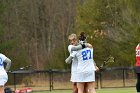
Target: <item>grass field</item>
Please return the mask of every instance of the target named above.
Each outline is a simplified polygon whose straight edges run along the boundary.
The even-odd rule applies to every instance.
[[[136,92],[135,88],[113,88],[109,89],[99,89],[101,90],[97,89],[96,88],[96,92],[99,93],[136,93]],[[34,92],[37,93],[72,93],[72,90],[54,90],[50,92],[49,91],[43,92]]]

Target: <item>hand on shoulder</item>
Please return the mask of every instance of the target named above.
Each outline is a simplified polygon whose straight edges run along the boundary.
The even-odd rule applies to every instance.
[[[92,48],[94,47],[89,43],[85,43],[87,44],[87,47]]]

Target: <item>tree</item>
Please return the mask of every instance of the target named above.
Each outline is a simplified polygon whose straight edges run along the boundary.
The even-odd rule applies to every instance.
[[[129,1],[123,0],[87,0],[82,3],[83,4],[80,3],[78,4],[76,20],[75,26],[75,30],[76,30],[78,34],[79,32],[84,31],[88,34],[90,38],[88,38],[89,42],[93,44],[95,50],[94,55],[95,59],[97,62],[98,65],[110,55],[111,55],[115,57],[117,62],[115,65],[116,66],[129,66],[134,64],[135,54],[134,49],[135,51],[136,42],[138,39],[140,32],[139,34],[138,28],[139,30],[138,24],[139,26],[139,10],[138,5],[139,1],[137,0],[127,0]],[[135,23],[137,25],[132,25]]]

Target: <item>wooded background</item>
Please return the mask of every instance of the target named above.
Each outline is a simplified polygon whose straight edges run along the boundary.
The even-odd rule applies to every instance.
[[[32,65],[36,69],[40,70],[49,69],[67,69],[71,67],[65,63],[65,59],[67,58],[69,54],[67,48],[69,43],[67,38],[69,34],[74,33],[79,34],[82,30],[88,35],[87,41],[93,45],[94,49],[94,59],[99,66],[108,56],[112,56],[116,58],[116,63],[111,66],[134,66],[135,62],[135,46],[139,43],[140,39],[140,0],[0,0],[0,51],[12,60],[12,69],[16,69],[23,66]]]

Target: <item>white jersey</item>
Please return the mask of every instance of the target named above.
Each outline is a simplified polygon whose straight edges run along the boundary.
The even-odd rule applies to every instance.
[[[76,57],[75,56],[72,60],[71,72],[76,72],[77,70],[77,65],[78,65],[77,61],[78,61]],[[77,51],[73,51],[72,53],[71,49],[73,46],[74,45],[69,45],[68,48],[69,53],[71,54],[75,52]]]
[[[72,60],[71,69],[71,80],[69,81],[75,82],[76,80],[76,73],[77,69],[78,61],[76,57],[75,56]],[[69,45],[68,48],[68,50],[70,54],[74,54],[78,52],[74,51],[72,53],[71,49],[73,46],[74,45]]]
[[[5,61],[7,57],[4,55],[0,53],[0,74],[4,74],[3,73],[5,74],[6,70],[5,72],[4,65],[4,61]]]
[[[8,79],[8,76],[4,68],[4,61],[5,61],[7,57],[4,55],[0,53],[0,86],[4,86]]]
[[[84,48],[84,49],[77,51],[78,52],[74,55],[77,57],[78,61],[77,73],[81,73],[86,72],[84,73],[88,72],[91,72],[92,70],[92,72],[96,70],[95,67],[93,57],[93,49],[89,48]]]

